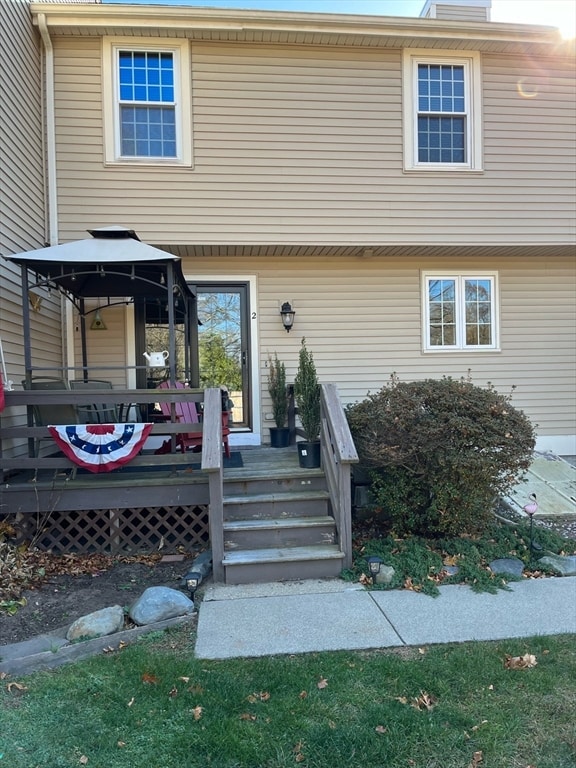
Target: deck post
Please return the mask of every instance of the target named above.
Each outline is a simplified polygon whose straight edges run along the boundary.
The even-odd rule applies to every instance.
[[[215,387],[205,390],[202,455],[202,470],[207,472],[209,476],[209,530],[213,567],[213,577],[215,582],[223,582],[225,577],[223,564],[224,552],[223,513],[223,469],[222,446],[222,410],[221,391]]]

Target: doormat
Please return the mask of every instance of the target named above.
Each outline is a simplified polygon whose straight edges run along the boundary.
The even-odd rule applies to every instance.
[[[225,456],[223,458],[223,469],[229,469],[241,468],[244,466],[243,463],[242,455],[240,451],[232,451],[229,458]],[[195,469],[200,470],[201,466],[200,462],[196,463],[193,463],[189,465],[191,469]]]

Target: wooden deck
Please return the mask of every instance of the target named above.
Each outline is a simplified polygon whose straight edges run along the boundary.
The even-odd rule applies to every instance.
[[[5,472],[0,487],[0,518],[7,516],[16,521],[23,538],[56,553],[100,551],[114,553],[189,551],[198,545],[211,547],[215,581],[237,582],[334,576],[351,563],[351,508],[350,465],[357,460],[335,385],[322,385],[322,469],[301,469],[295,444],[287,448],[253,447],[233,447],[232,460],[239,451],[243,463],[227,466],[222,449],[221,397],[218,389],[205,390],[202,453],[175,453],[158,455],[145,451],[119,470],[94,474],[80,469],[65,457],[28,456],[21,459],[0,457],[0,466]],[[47,428],[31,426],[17,428],[1,426],[0,438],[24,437],[32,442],[46,437]],[[56,402],[63,393],[10,393],[15,405],[31,405],[40,397]],[[176,435],[190,426],[174,422],[153,428],[154,434]],[[176,390],[167,392],[172,402],[194,394]],[[153,398],[153,394],[138,391],[138,396]],[[114,393],[115,397],[126,398],[130,393]]]

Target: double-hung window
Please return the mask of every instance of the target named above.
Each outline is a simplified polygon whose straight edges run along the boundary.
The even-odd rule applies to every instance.
[[[404,118],[404,170],[481,170],[482,149],[481,145],[480,86],[480,61],[478,53],[455,56],[453,52],[420,51],[405,49],[403,61]]]
[[[422,289],[423,295],[423,343],[424,351],[432,352],[486,350],[496,350],[499,346],[497,317],[498,319],[497,278],[496,274],[438,274],[424,273]]]
[[[189,54],[186,41],[156,42],[135,45],[132,39],[104,39],[104,80],[106,132],[106,161],[111,162],[191,165],[191,139]]]

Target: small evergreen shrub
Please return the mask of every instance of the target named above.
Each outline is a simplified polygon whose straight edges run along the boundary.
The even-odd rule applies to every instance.
[[[306,441],[313,442],[319,439],[321,424],[320,389],[313,353],[307,349],[305,338],[302,338],[300,350],[298,367],[294,382],[294,393],[300,420]]]
[[[268,361],[268,389],[272,402],[272,409],[274,421],[277,428],[281,428],[285,426],[288,412],[288,394],[286,386],[286,375],[285,364],[278,359],[277,353],[275,353],[273,359],[269,354]]]
[[[392,376],[389,384],[360,402],[347,406],[347,417],[363,467],[371,472],[373,481],[371,489],[376,505],[381,507],[397,534],[413,533],[427,536],[456,535],[481,531],[490,519],[496,498],[511,488],[521,471],[527,469],[532,459],[535,437],[533,426],[524,413],[511,405],[511,396],[500,395],[491,385],[481,388],[464,379],[457,381],[447,377],[440,380],[429,379],[405,383]]]

